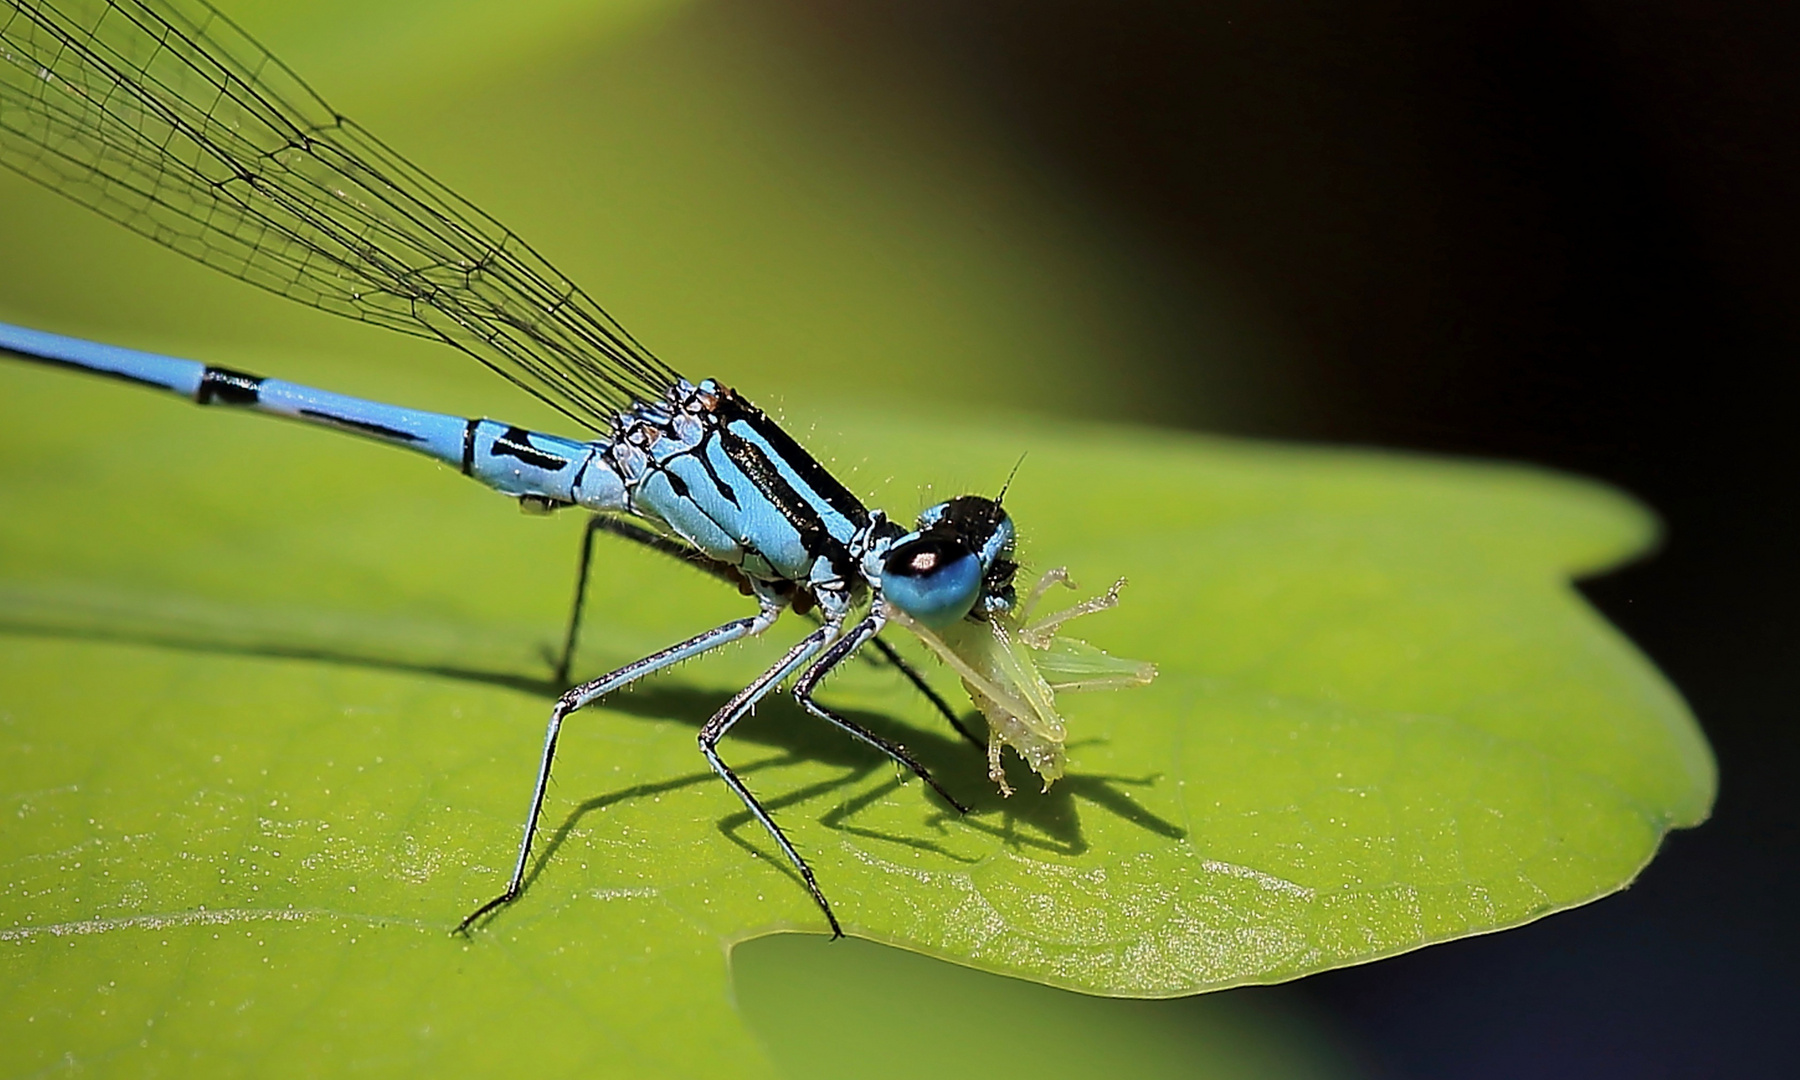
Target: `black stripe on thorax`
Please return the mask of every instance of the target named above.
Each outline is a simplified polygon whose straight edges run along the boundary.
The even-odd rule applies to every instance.
[[[204,372],[194,398],[201,405],[220,403],[232,405],[257,405],[260,401],[260,389],[264,379],[260,377],[220,367],[207,367]]]
[[[791,467],[798,477],[834,510],[860,530],[869,523],[868,512],[861,502],[833,475],[762,411],[731,392],[721,396],[713,411],[723,435],[731,423],[741,422],[753,429]],[[734,436],[723,444],[728,456],[737,462],[732,443],[752,449],[757,449]],[[768,473],[779,481],[779,476],[769,464]],[[758,449],[756,457],[763,457]]]
[[[715,433],[725,454],[768,499],[798,533],[804,550],[813,558],[826,557],[840,576],[847,576],[851,570],[848,548],[829,532],[819,511],[788,483],[760,447],[722,428]]]
[[[735,491],[721,479],[711,458],[706,452],[706,444],[704,439],[698,448],[690,452],[721,498],[735,509],[741,509],[741,504]]]

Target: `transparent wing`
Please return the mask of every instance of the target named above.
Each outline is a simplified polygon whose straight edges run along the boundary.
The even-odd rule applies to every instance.
[[[601,308],[508,230],[330,108],[287,68],[202,0],[0,0],[0,163],[175,250],[250,283],[327,311],[450,344],[477,359],[586,427],[604,429],[616,412],[638,400],[658,400],[677,375],[638,343]]]

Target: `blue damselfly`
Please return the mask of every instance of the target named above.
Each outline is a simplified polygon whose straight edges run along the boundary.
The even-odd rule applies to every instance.
[[[591,433],[575,440],[500,423],[386,405],[188,361],[0,324],[0,351],[177,393],[203,405],[229,405],[333,428],[424,454],[538,510],[576,507],[594,514],[580,553],[575,600],[555,675],[567,686],[595,535],[603,532],[691,562],[754,598],[757,610],[565,691],[553,707],[514,869],[505,890],[461,921],[459,931],[521,894],[561,726],[567,715],[653,672],[767,630],[788,607],[815,617],[816,625],[700,727],[699,750],[794,865],[836,934],[840,926],[809,865],[716,749],[722,737],[766,695],[787,681],[804,710],[885,752],[966,813],[906,749],[820,704],[813,693],[835,667],[870,646],[905,673],[968,740],[987,749],[996,781],[1002,745],[1013,745],[1048,782],[1061,773],[1063,731],[1055,691],[1147,681],[1149,666],[1114,659],[1055,633],[1068,617],[1111,605],[1117,592],[1032,624],[1025,620],[1057,571],[1020,603],[1015,592],[1015,528],[999,497],[963,496],[930,508],[908,528],[862,503],[761,410],[715,380],[684,380],[519,238],[326,105],[303,81],[203,0],[9,0],[0,13],[0,163],[198,261],[312,307],[442,342],[478,360]],[[946,702],[879,635],[892,622],[911,630],[959,673],[990,728],[985,742],[966,729]]]

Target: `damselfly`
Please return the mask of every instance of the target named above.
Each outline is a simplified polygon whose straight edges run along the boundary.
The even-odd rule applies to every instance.
[[[693,563],[755,598],[757,610],[566,691],[552,709],[516,862],[505,890],[461,921],[459,931],[520,895],[562,724],[569,714],[658,670],[765,631],[791,606],[818,624],[700,727],[699,750],[794,865],[836,935],[841,928],[808,863],[717,751],[721,738],[766,695],[787,681],[803,709],[889,755],[966,813],[906,749],[820,704],[813,695],[824,677],[869,646],[905,672],[968,740],[983,745],[879,634],[893,621],[915,632],[958,672],[989,723],[990,770],[998,781],[1001,745],[1013,745],[1048,782],[1060,775],[1063,733],[1055,691],[1147,681],[1152,670],[1055,635],[1065,618],[1111,605],[1117,593],[1033,624],[1025,620],[1055,571],[1021,605],[1015,602],[1015,528],[999,497],[962,496],[928,509],[908,528],[865,506],[772,420],[727,386],[681,378],[519,238],[327,106],[303,81],[203,0],[8,0],[0,20],[0,162],[160,243],[250,283],[327,311],[440,341],[470,355],[591,432],[591,439],[569,439],[499,423],[384,405],[231,370],[3,325],[0,350],[181,394],[203,405],[230,405],[333,428],[420,452],[536,509],[578,507],[595,514],[583,541],[574,606],[556,676],[566,685],[595,534],[604,532]]]

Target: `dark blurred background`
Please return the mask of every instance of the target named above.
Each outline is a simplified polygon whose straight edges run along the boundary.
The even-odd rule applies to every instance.
[[[857,80],[969,113],[1130,233],[1169,325],[1180,326],[1183,275],[1224,277],[1234,303],[1285,336],[1279,347],[1225,354],[1173,345],[1146,361],[1174,386],[1226,387],[1231,408],[1207,410],[1204,425],[1247,434],[1508,457],[1601,477],[1634,492],[1665,517],[1668,538],[1657,556],[1583,588],[1662,668],[1693,704],[1721,759],[1722,791],[1712,822],[1673,837],[1639,882],[1624,894],[1516,931],[1464,941],[1258,993],[1294,996],[1329,1015],[1375,1074],[1399,1077],[1793,1076],[1786,1025],[1800,1010],[1794,986],[1795,828],[1789,797],[1796,758],[1795,539],[1795,346],[1800,343],[1800,88],[1794,77],[1800,10],[1653,0],[1564,3],[1183,3],[1146,0],[786,0],[789,16]],[[1154,419],[1183,423],[1178,392]]]

